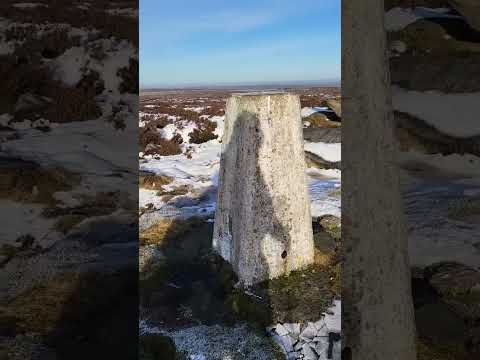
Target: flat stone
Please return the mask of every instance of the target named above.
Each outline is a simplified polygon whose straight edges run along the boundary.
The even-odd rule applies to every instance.
[[[302,352],[303,354],[305,359],[312,360],[317,360],[318,358],[318,357],[315,351],[311,349],[311,348],[308,344],[304,344],[302,348]]]
[[[294,339],[287,335],[288,336],[284,336],[280,337],[280,340],[282,345],[287,353],[292,352],[294,351],[293,347],[294,341],[295,343]]]
[[[310,340],[314,338],[317,332],[317,330],[313,324],[314,323],[309,322],[307,325],[307,326],[302,332],[300,335],[301,338],[305,338],[310,339]]]
[[[282,325],[284,326],[284,328],[291,334],[295,335],[297,338],[300,334],[300,324],[296,323],[286,323]]]
[[[296,360],[301,358],[300,355],[300,353],[296,352],[292,352],[288,354],[287,355],[287,360]]]
[[[328,353],[328,349],[329,345],[328,340],[323,340],[325,341],[317,342],[315,350],[316,352],[321,359],[325,358],[326,360]]]
[[[341,348],[341,342],[339,341],[333,344],[332,354],[332,358],[335,359],[341,359],[341,353],[342,349]]]
[[[328,330],[325,323],[324,319],[322,319],[314,323],[314,325],[317,330],[316,336],[327,336],[328,334]]]
[[[300,341],[298,341],[294,346],[294,350],[297,351],[301,351],[302,348],[304,344],[304,342]]]
[[[316,342],[321,342],[328,341],[328,332],[327,335],[323,336],[316,336],[313,340],[313,342],[318,343]]]
[[[275,332],[280,336],[285,336],[289,334],[289,332],[287,328],[283,325],[281,324],[277,324],[275,327]]]

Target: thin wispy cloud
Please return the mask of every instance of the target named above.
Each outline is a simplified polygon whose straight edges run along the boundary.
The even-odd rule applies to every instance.
[[[187,33],[210,32],[214,31],[237,32],[248,31],[263,26],[274,23],[277,18],[273,14],[269,13],[244,14],[240,14],[229,11],[223,11],[221,12],[213,13],[206,15],[201,15],[195,18],[183,19],[179,21],[170,21],[165,24],[172,30]]]
[[[330,78],[339,77],[340,49],[340,0],[300,0],[296,1],[276,0],[244,0],[240,2],[215,0],[197,1],[178,0],[174,2],[142,0],[140,4],[140,72],[142,85],[149,83],[167,83],[199,81],[213,81],[236,82],[257,77],[283,79],[302,75],[302,80],[309,78],[314,81],[328,74]],[[295,69],[288,69],[288,58],[295,60]],[[316,57],[319,71],[315,70],[314,60],[308,56]]]

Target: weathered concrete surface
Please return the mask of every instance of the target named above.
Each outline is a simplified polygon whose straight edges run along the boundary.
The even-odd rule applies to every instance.
[[[284,275],[314,262],[314,251],[309,198],[307,189],[299,97],[286,93],[250,93],[246,94],[234,94],[227,102],[225,126],[223,141],[219,180],[219,187],[215,220],[213,247],[223,258],[231,263],[241,282],[247,285]]]

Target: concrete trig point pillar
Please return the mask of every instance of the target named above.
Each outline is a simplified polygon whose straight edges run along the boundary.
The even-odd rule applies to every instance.
[[[284,275],[313,263],[314,249],[309,197],[306,180],[302,125],[300,111],[300,101],[297,95],[281,92],[233,94],[227,102],[219,179],[219,187],[215,220],[213,247],[225,260],[231,263],[241,282],[247,285]]]

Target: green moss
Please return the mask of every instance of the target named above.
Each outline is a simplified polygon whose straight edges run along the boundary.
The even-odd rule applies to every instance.
[[[330,305],[334,295],[329,280],[329,273],[322,267],[314,265],[302,270],[293,272],[289,275],[262,282],[254,286],[247,291],[240,289],[235,290],[227,299],[227,304],[235,315],[240,319],[265,326],[280,322],[295,322],[316,321],[321,313],[327,310]]]

